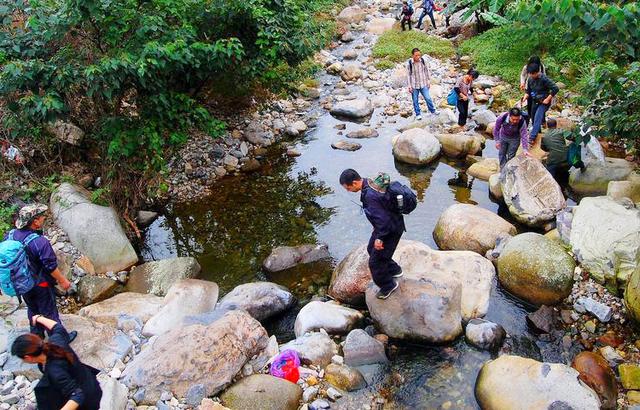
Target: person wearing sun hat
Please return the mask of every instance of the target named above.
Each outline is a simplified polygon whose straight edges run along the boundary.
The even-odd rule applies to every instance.
[[[31,236],[32,240],[28,241],[26,248],[30,269],[36,280],[36,285],[29,291],[22,295],[23,299],[27,306],[27,312],[32,333],[36,334],[44,338],[45,329],[32,321],[32,316],[41,315],[60,323],[59,313],[56,304],[54,286],[58,285],[65,290],[70,289],[71,283],[58,269],[57,258],[53,249],[47,238],[43,236],[42,231],[46,218],[48,207],[43,204],[30,204],[21,208],[15,223],[16,228],[7,233],[5,239],[10,238],[17,241],[24,242]],[[71,340],[75,339],[77,332],[70,332]]]

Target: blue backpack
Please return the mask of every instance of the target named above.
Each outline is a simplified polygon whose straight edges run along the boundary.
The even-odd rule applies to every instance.
[[[448,95],[447,97],[447,101],[448,105],[457,106],[458,98],[458,93],[454,90],[456,89],[452,89]]]
[[[10,296],[17,296],[25,294],[32,289],[36,284],[35,278],[31,270],[26,249],[29,243],[39,236],[37,233],[32,233],[22,242],[13,239],[15,230],[11,230],[6,240],[0,243],[0,288],[3,294]]]

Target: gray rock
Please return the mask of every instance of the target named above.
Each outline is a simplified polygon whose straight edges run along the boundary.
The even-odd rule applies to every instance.
[[[496,115],[491,111],[487,109],[480,109],[473,114],[473,118],[480,127],[482,129],[486,128],[487,125],[491,123],[495,123],[497,119]]]
[[[472,319],[467,325],[465,331],[465,336],[468,343],[480,349],[492,351],[497,351],[501,346],[506,334],[505,330],[501,325],[482,319]]]
[[[596,301],[589,297],[581,297],[576,300],[574,307],[577,311],[578,309],[577,305],[581,307],[586,311],[590,313],[596,317],[599,321],[604,323],[609,322],[612,316],[613,312],[612,308],[606,305]]]
[[[609,183],[612,181],[618,181],[625,180],[630,176],[634,169],[634,164],[624,159],[614,158],[606,158],[604,163],[595,163],[589,164],[584,172],[579,169],[575,168],[570,171],[569,185],[576,194],[582,196],[591,196],[606,195]]]
[[[365,331],[361,329],[353,329],[347,336],[343,347],[344,361],[348,366],[359,366],[377,363],[388,363],[383,343],[372,337]]]
[[[336,389],[332,387],[329,387],[326,392],[329,399],[333,401],[336,401],[342,397],[342,393],[341,393]]]
[[[347,43],[347,42],[351,42],[355,40],[355,36],[350,31],[346,31],[341,37],[341,41]]]
[[[543,305],[539,309],[532,313],[527,314],[526,319],[528,326],[536,333],[551,333],[555,327],[554,325],[556,317],[553,307]]]
[[[69,122],[65,122],[61,120],[57,120],[54,122],[46,125],[46,129],[52,134],[59,140],[75,146],[80,146],[83,140],[85,134],[83,130],[74,124]]]
[[[353,100],[349,100],[341,101],[335,104],[331,109],[330,113],[335,116],[351,118],[364,118],[370,116],[373,112],[373,107],[368,99],[355,99]]]
[[[363,128],[356,131],[349,132],[346,136],[349,138],[357,139],[370,138],[375,138],[379,135],[377,131],[371,128]]]
[[[146,346],[126,367],[121,378],[122,382],[131,389],[145,387],[144,399],[137,404],[154,404],[168,385],[175,397],[184,397],[192,386],[199,384],[205,386],[207,396],[214,396],[230,383],[250,358],[260,353],[268,345],[268,336],[264,328],[244,311],[234,311],[228,313],[221,319],[208,326],[196,325],[175,328],[152,339]],[[185,372],[185,363],[190,363],[189,370]]]
[[[218,287],[216,283],[212,282],[194,279],[184,279],[172,285],[164,299],[164,305],[159,312],[149,319],[145,325],[142,333],[146,336],[157,335],[168,331],[174,329],[181,324],[186,317],[210,312],[215,309],[218,298]],[[189,300],[189,304],[184,302]]]
[[[377,328],[390,337],[400,339],[436,343],[452,341],[462,333],[461,320],[461,299],[462,287],[460,283],[452,280],[447,282],[428,278],[412,279],[406,278],[399,281],[399,287],[390,297],[384,300],[377,299],[376,294],[379,289],[373,284],[368,287],[366,293],[366,302],[373,320]]]
[[[98,375],[98,379],[102,391],[102,395],[100,403],[100,410],[120,410],[125,409],[128,399],[129,390],[117,380],[103,373]]]
[[[94,266],[96,274],[126,269],[138,261],[138,257],[120,224],[119,218],[114,209],[93,204],[90,199],[91,195],[86,189],[67,183],[62,183],[52,195],[50,201],[51,210],[56,224],[64,230],[72,244],[84,255],[88,257]]]
[[[339,21],[347,24],[352,23],[358,23],[365,19],[367,14],[359,5],[350,6],[345,8],[338,14],[337,19]]]
[[[187,404],[192,406],[196,406],[201,403],[202,399],[206,397],[206,389],[203,384],[197,384],[190,387],[187,392],[185,397]]]
[[[309,405],[309,410],[323,410],[328,409],[330,408],[330,404],[325,400],[319,399],[317,399]]]
[[[317,332],[313,333],[308,333],[296,339],[281,346],[279,350],[283,351],[289,349],[294,350],[299,354],[300,358],[308,360],[314,364],[324,367],[331,363],[331,358],[338,353],[338,347],[334,341],[325,333],[321,332]]]
[[[441,145],[434,135],[423,129],[415,128],[403,132],[392,139],[393,148],[392,150],[395,158],[399,161],[415,165],[425,165],[434,161],[440,154]]]
[[[116,327],[121,316],[131,317],[137,319],[143,324],[160,310],[164,303],[162,297],[157,296],[150,294],[143,294],[131,292],[121,293],[103,301],[82,308],[78,313],[81,316],[86,317],[95,321]]]
[[[287,380],[264,374],[256,374],[242,379],[229,388],[221,395],[221,399],[224,406],[236,410],[253,410],[261,408],[267,409],[294,410],[298,410],[298,404],[302,397],[302,389],[297,385]]]
[[[357,64],[349,63],[351,64],[346,64],[340,74],[341,79],[344,81],[353,81],[362,78],[363,74]]]
[[[151,225],[152,222],[156,220],[159,215],[157,212],[141,210],[137,212],[136,221],[136,222],[139,226],[144,227]]]
[[[331,146],[334,149],[346,151],[351,151],[351,152],[359,150],[362,147],[361,144],[347,141],[345,140],[341,140],[332,143]]]
[[[275,248],[263,263],[263,268],[269,272],[276,272],[288,269],[300,264],[310,263],[320,260],[330,258],[327,244],[306,244],[298,246],[283,246]]]
[[[90,275],[85,275],[79,281],[77,291],[80,300],[83,304],[88,305],[104,300],[114,295],[118,287],[118,282],[112,279]]]
[[[284,312],[295,304],[296,300],[289,290],[279,285],[269,282],[256,282],[239,285],[222,298],[217,309],[229,310],[240,309],[247,311],[251,316],[260,321]]]
[[[138,404],[141,404],[144,399],[145,395],[145,390],[144,388],[140,388],[134,393],[132,397],[134,401]]]
[[[127,290],[131,292],[144,293],[151,293],[160,296],[164,296],[172,285],[181,279],[192,278],[196,278],[200,272],[201,268],[196,259],[191,257],[180,257],[176,258],[147,262],[132,269],[127,286]]]
[[[346,334],[365,318],[363,314],[357,310],[331,302],[312,301],[303,307],[297,315],[294,327],[294,332],[298,338],[308,332],[316,331],[323,329],[330,334]]]
[[[302,398],[302,401],[306,403],[310,402],[315,399],[319,391],[319,387],[317,386],[311,386],[304,390]]]

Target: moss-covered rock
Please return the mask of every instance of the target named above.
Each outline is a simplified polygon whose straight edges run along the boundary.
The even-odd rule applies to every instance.
[[[629,280],[625,291],[624,298],[625,304],[630,317],[636,321],[636,322],[640,323],[640,264],[631,276]]]
[[[524,233],[511,238],[505,246],[497,262],[499,280],[501,285],[512,294],[530,303],[537,305],[551,305],[559,303],[570,294],[573,283],[573,274],[575,267],[575,262],[558,243],[542,235],[535,233]]]
[[[346,391],[354,391],[366,386],[366,382],[361,373],[357,370],[347,366],[334,364],[331,364],[325,368],[325,379],[331,384],[339,389]]]
[[[625,389],[632,389],[636,390],[640,389],[640,367],[638,364],[628,363],[624,363],[618,367],[620,378],[621,383]]]

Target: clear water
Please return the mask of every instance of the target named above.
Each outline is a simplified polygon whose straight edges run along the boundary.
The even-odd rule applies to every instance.
[[[396,116],[397,123],[390,123],[377,109],[369,123],[380,133],[378,138],[357,140],[363,148],[355,152],[332,150],[330,143],[341,138],[334,126],[344,122],[334,118],[316,104],[311,114],[317,118],[317,124],[296,146],[303,155],[292,160],[278,153],[265,159],[265,166],[257,173],[228,178],[216,186],[213,196],[192,203],[173,206],[147,230],[143,253],[145,261],[180,256],[195,256],[202,266],[202,278],[218,282],[223,294],[239,284],[259,280],[270,280],[287,286],[297,294],[302,304],[312,296],[326,290],[333,265],[355,247],[367,241],[372,229],[359,208],[359,195],[344,191],[337,180],[344,168],[354,168],[364,176],[375,176],[378,171],[388,172],[394,179],[410,185],[418,194],[418,208],[406,218],[407,231],[403,238],[421,241],[435,247],[432,232],[438,217],[449,206],[456,203],[471,203],[501,214],[498,205],[490,200],[486,182],[469,178],[466,186],[450,185],[449,180],[458,179],[464,164],[443,158],[428,167],[415,167],[397,163],[391,153],[391,137],[397,133],[397,128],[410,121]],[[458,408],[478,408],[473,393],[475,379],[481,366],[491,355],[467,346],[462,338],[450,346],[419,346],[398,344],[396,356],[389,366],[369,371],[370,386],[339,401],[337,408],[361,408],[375,397],[384,397],[387,401],[385,408],[413,409],[420,408],[440,408],[443,404]],[[328,244],[333,260],[295,268],[271,276],[261,270],[261,263],[274,246],[299,244],[321,242]],[[528,309],[500,290],[496,283],[493,288],[488,319],[502,324],[511,336],[529,338],[524,317]],[[292,337],[292,328],[298,308],[265,325],[282,342]],[[325,85],[323,95],[331,89],[337,78],[321,75],[318,80]],[[490,157],[497,156],[493,141],[489,140],[483,154]],[[361,128],[363,124],[347,122],[343,134]],[[364,95],[367,91],[358,89],[351,94]]]

